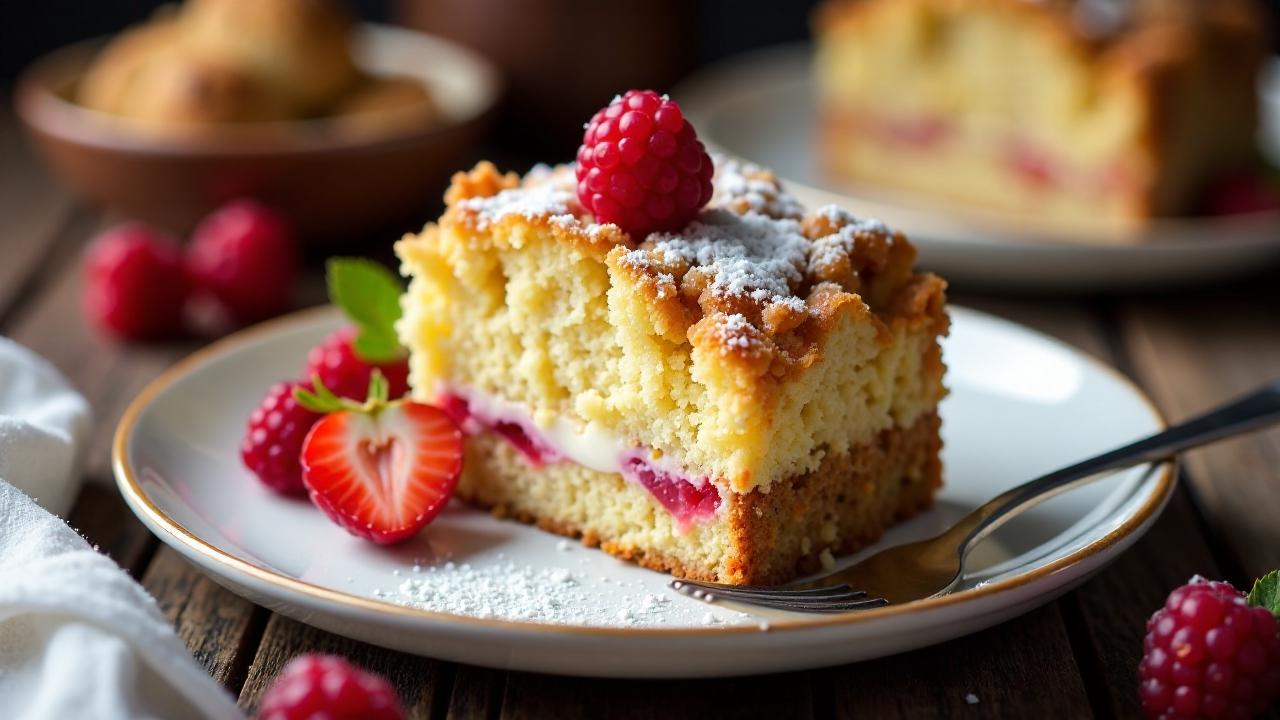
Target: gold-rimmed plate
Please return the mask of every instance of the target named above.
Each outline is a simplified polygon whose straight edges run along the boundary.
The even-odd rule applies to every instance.
[[[1048,601],[1087,579],[1136,540],[1158,516],[1174,485],[1168,466],[1138,468],[1054,499],[1003,528],[980,550],[964,590],[950,596],[844,616],[769,614],[701,603],[665,590],[666,577],[528,527],[454,504],[412,541],[392,548],[376,547],[345,534],[306,502],[273,496],[239,465],[238,446],[246,418],[270,383],[296,375],[307,350],[342,321],[334,311],[322,310],[295,315],[234,335],[185,360],[149,385],[127,410],[116,433],[112,457],[119,487],[131,508],[152,531],[222,584],[261,605],[324,629],[391,648],[472,664],[540,672],[619,677],[698,677],[785,671],[866,659],[936,643],[996,624]],[[1111,369],[1052,339],[1003,320],[957,307],[945,351],[952,393],[942,406],[947,483],[934,509],[891,530],[881,544],[894,544],[929,534],[1005,488],[1058,466],[1160,429],[1162,421],[1142,394]]]

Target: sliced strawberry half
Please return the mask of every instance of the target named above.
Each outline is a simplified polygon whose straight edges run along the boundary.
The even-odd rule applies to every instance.
[[[407,401],[385,403],[385,390],[380,400],[374,396],[362,406],[339,400],[339,408],[317,422],[306,437],[302,452],[303,481],[313,502],[333,521],[355,535],[383,545],[400,542],[416,534],[444,508],[457,483],[463,459],[463,433],[444,411],[429,405]],[[317,389],[322,398],[327,390]]]

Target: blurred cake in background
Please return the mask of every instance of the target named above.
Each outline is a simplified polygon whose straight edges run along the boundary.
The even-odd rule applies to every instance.
[[[328,0],[190,0],[180,7],[165,6],[151,20],[122,33],[105,47],[81,81],[75,98],[86,107],[156,125],[185,128],[226,124],[286,120],[332,116],[345,122],[362,123],[410,115],[419,120],[436,115],[429,91],[422,83],[412,79],[369,76],[357,68],[352,45],[353,23],[338,4]]]
[[[1257,166],[1257,76],[1268,47],[1259,10],[1248,0],[828,0],[815,15],[817,95],[822,126],[820,156],[828,172],[860,184],[912,191],[938,199],[1036,216],[1060,225],[1117,230],[1139,229],[1149,218],[1191,213],[1218,180]]]

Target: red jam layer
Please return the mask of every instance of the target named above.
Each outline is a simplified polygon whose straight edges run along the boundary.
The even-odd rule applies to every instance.
[[[624,476],[646,488],[675,519],[679,529],[684,530],[691,522],[705,520],[715,516],[721,502],[721,498],[717,487],[707,479],[696,485],[686,477],[655,466],[638,450],[628,450],[618,459]],[[441,407],[468,435],[488,430],[503,437],[524,456],[532,467],[538,468],[567,459],[543,440],[536,430],[515,419],[483,417],[475,413],[467,399],[457,394],[445,393],[438,399]]]
[[[683,477],[657,468],[640,457],[633,456],[625,459],[623,466],[624,473],[628,478],[641,484],[674,516],[680,529],[685,529],[692,521],[705,520],[714,516],[721,502],[719,491],[712,482],[704,480],[699,487]]]
[[[534,434],[519,423],[507,420],[483,419],[473,414],[467,399],[448,393],[442,397],[440,401],[442,410],[452,418],[464,432],[471,434],[484,430],[493,432],[503,437],[524,456],[533,467],[538,468],[564,459],[558,452],[536,439]]]

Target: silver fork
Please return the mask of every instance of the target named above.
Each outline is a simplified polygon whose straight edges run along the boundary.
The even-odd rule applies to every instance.
[[[1256,391],[1157,434],[1053,472],[1009,490],[977,508],[937,537],[888,548],[850,567],[807,581],[778,586],[738,586],[674,579],[668,584],[683,594],[708,601],[727,600],[792,611],[836,613],[904,603],[954,592],[964,578],[965,560],[972,549],[998,527],[1019,514],[1053,496],[1099,479],[1103,473],[1144,463],[1169,460],[1179,452],[1280,422],[1280,381],[1274,381]]]

